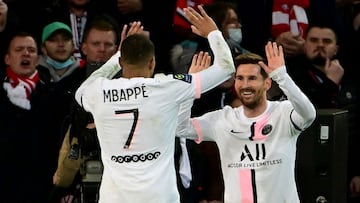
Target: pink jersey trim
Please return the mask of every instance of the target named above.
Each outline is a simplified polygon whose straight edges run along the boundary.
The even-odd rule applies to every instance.
[[[193,75],[195,82],[195,97],[196,99],[200,98],[201,94],[201,76],[200,78],[199,74],[195,74]]]
[[[253,199],[252,183],[251,170],[245,169],[243,170],[239,170],[239,179],[238,179],[240,187],[241,201],[239,202],[244,203],[253,203]]]
[[[265,135],[263,135],[262,130],[267,124],[268,122],[268,117],[270,116],[266,115],[258,121],[256,123],[254,127],[255,127],[255,133],[253,138],[254,142],[256,140],[262,140],[266,141],[267,140],[267,136]]]
[[[196,119],[192,119],[192,123],[196,132],[198,136],[199,137],[195,140],[194,141],[198,144],[202,142],[203,140],[203,133],[199,124],[197,120]]]

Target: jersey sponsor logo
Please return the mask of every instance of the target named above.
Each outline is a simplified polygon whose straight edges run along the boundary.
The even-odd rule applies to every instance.
[[[270,166],[280,164],[282,163],[282,159],[277,159],[269,160],[267,156],[266,144],[264,143],[255,143],[257,144],[245,145],[241,153],[240,158],[237,162],[231,163],[227,163],[228,168],[250,168],[254,169],[256,168]]]
[[[158,152],[157,150],[157,152],[137,155],[135,153],[135,155],[117,156],[113,155],[111,158],[112,161],[119,163],[124,163],[137,162],[142,161],[140,162],[150,161],[156,159],[160,156],[161,152]]]
[[[178,73],[179,74],[174,74],[173,77],[175,79],[190,83],[191,83],[192,79],[192,76],[188,74]]]
[[[227,167],[230,168],[247,168],[254,169],[262,167],[267,167],[275,165],[282,164],[283,160],[281,159],[276,159],[272,160],[264,160],[247,163],[238,162],[232,163],[227,164]]]
[[[240,161],[242,161],[247,158],[251,161],[258,160],[262,160],[266,159],[266,150],[265,143],[257,143],[254,145],[252,145],[252,148],[248,147],[248,145],[245,145],[240,157]]]

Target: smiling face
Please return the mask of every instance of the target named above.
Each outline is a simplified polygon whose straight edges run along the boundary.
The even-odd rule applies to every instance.
[[[261,67],[257,64],[252,64],[240,64],[237,68],[234,87],[238,97],[241,101],[242,105],[250,109],[255,109],[262,105],[266,105],[266,101],[267,99],[266,94],[267,90],[271,87],[271,78],[264,78],[260,71],[261,71]]]
[[[38,58],[39,60],[37,45],[33,37],[29,36],[15,36],[11,41],[8,50],[7,54],[5,56],[5,63],[11,68],[13,72],[20,76],[28,77],[32,75],[35,71],[38,64]]]

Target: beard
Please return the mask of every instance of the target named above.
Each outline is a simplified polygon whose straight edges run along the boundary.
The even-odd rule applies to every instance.
[[[324,66],[326,63],[326,58],[322,56],[321,56],[319,53],[316,57],[311,60],[313,64],[320,66]]]
[[[254,96],[251,100],[245,99],[241,96],[241,94],[238,95],[240,102],[241,100],[242,105],[250,109],[254,109],[261,103],[263,99],[261,95],[262,95],[262,92],[256,91],[253,90],[254,94]],[[247,91],[249,91],[248,89]]]

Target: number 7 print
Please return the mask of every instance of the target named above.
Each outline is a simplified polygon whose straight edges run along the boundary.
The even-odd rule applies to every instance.
[[[130,131],[129,134],[128,138],[123,148],[126,149],[130,148],[129,147],[134,134],[136,125],[137,125],[139,114],[139,113],[138,109],[131,109],[127,110],[119,110],[115,111],[115,114],[125,114],[132,113],[134,114],[134,118],[132,126]]]

